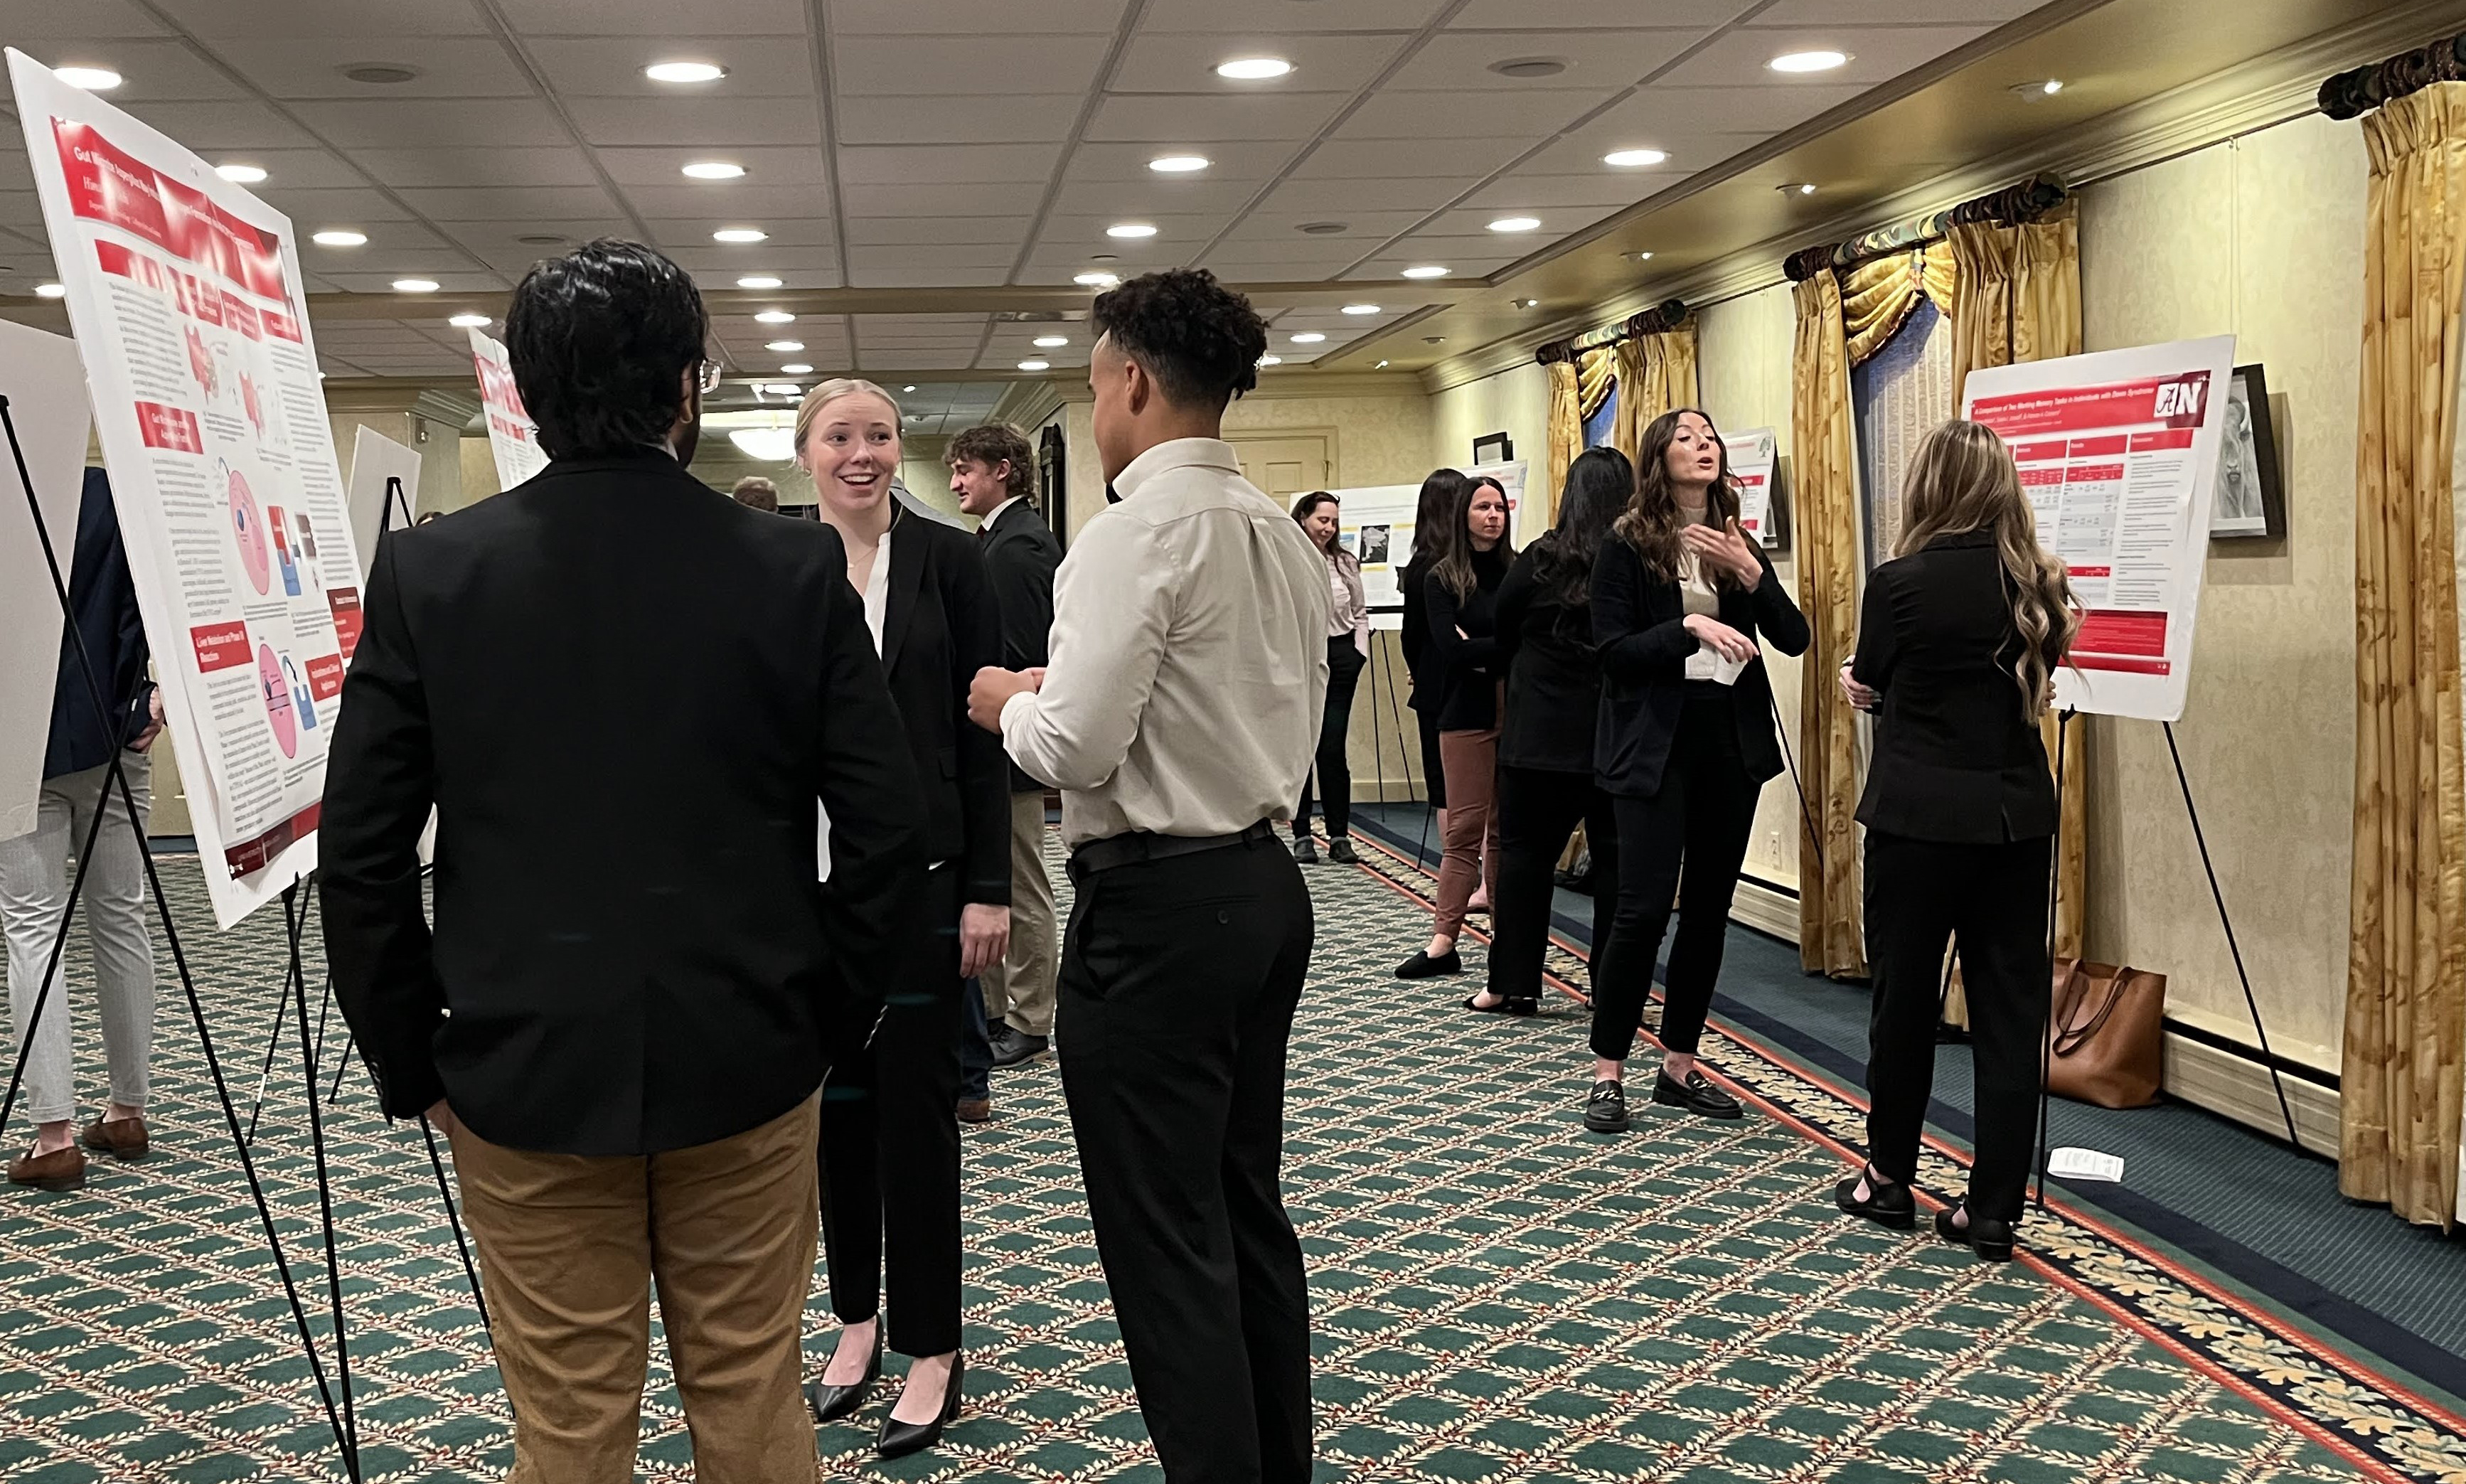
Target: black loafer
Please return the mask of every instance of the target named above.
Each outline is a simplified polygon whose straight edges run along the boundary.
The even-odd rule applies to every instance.
[[[1418,979],[1464,972],[1460,954],[1451,948],[1447,953],[1434,957],[1425,952],[1417,953],[1394,970],[1394,977],[1403,979]]]
[[[1312,839],[1308,836],[1299,836],[1294,839],[1292,853],[1295,860],[1298,864],[1312,865],[1317,864],[1319,859]]]
[[[1719,1119],[1736,1119],[1743,1117],[1743,1110],[1737,1102],[1713,1085],[1699,1069],[1692,1069],[1684,1083],[1674,1079],[1665,1069],[1657,1075],[1652,1100],[1656,1104],[1679,1108],[1697,1116]]]
[[[1343,865],[1359,865],[1359,859],[1347,837],[1339,836],[1330,841],[1326,856],[1329,863]]]
[[[1476,1013],[1513,1016],[1531,1016],[1537,1013],[1537,1001],[1534,1000],[1503,997],[1495,1003],[1484,1005],[1477,1002],[1482,996],[1476,994],[1466,999],[1461,1005],[1464,1009]]]
[[[1584,1126],[1592,1132],[1608,1134],[1625,1133],[1629,1127],[1623,1084],[1615,1079],[1597,1082],[1588,1098],[1583,1118]]]
[[[1938,1212],[1934,1223],[1939,1234],[1948,1241],[1972,1248],[1981,1261],[2000,1262],[2012,1260],[2015,1240],[2013,1224],[1980,1218],[1970,1212],[1966,1225],[1955,1225],[1954,1213],[1966,1211],[1965,1201],[1959,1205]]]
[[[878,1455],[886,1459],[908,1455],[931,1447],[939,1441],[946,1428],[956,1419],[960,1409],[965,1362],[962,1354],[954,1356],[941,1412],[932,1420],[919,1425],[902,1422],[893,1417],[886,1417],[877,1445]]]
[[[810,1383],[804,1388],[817,1425],[829,1423],[851,1414],[857,1410],[881,1374],[883,1348],[881,1329],[878,1324],[876,1340],[865,1374],[855,1383],[844,1385],[830,1384],[819,1382]]]
[[[1029,1034],[1005,1026],[1009,1034],[995,1040],[992,1067],[997,1069],[1013,1068],[1029,1062],[1044,1054],[1049,1046],[1049,1037]]]
[[[1909,1184],[1892,1182],[1879,1176],[1870,1164],[1858,1174],[1841,1181],[1836,1188],[1836,1203],[1842,1211],[1891,1227],[1907,1230],[1915,1226],[1915,1201]],[[1869,1196],[1861,1202],[1855,1192],[1863,1181],[1869,1188]]]

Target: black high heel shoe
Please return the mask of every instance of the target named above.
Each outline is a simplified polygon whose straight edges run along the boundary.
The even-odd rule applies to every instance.
[[[881,1374],[883,1348],[882,1329],[877,1321],[875,1341],[865,1373],[856,1383],[842,1385],[815,1382],[804,1387],[817,1425],[827,1424],[849,1415],[856,1411]]]
[[[946,1428],[956,1419],[960,1409],[965,1365],[963,1353],[954,1355],[941,1411],[933,1420],[920,1424],[903,1422],[887,1416],[883,1425],[877,1448],[879,1456],[886,1459],[900,1457],[928,1449],[938,1443]]]
[[[1999,1262],[2012,1260],[2015,1242],[2014,1226],[2012,1223],[1982,1218],[1967,1212],[1965,1200],[1956,1206],[1938,1212],[1935,1221],[1937,1231],[1946,1240],[1972,1248],[1981,1261]],[[1967,1225],[1957,1225],[1953,1219],[1956,1211],[1968,1215]]]
[[[1910,1185],[1905,1182],[1893,1182],[1882,1177],[1869,1163],[1859,1174],[1840,1181],[1836,1188],[1836,1204],[1845,1212],[1897,1229],[1912,1229],[1916,1224],[1916,1207]],[[1868,1185],[1869,1193],[1865,1200],[1859,1200],[1855,1192],[1861,1183]]]

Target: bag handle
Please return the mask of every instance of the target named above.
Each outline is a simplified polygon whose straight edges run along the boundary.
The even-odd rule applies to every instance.
[[[2086,1025],[2074,1026],[2059,1023],[2052,1048],[2054,1056],[2067,1056],[2096,1036],[2118,1006],[2133,971],[2126,968],[2119,970],[2104,1000]]]

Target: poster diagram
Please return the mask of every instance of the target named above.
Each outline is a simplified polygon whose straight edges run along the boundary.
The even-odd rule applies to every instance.
[[[531,478],[547,466],[549,458],[536,442],[535,428],[523,406],[504,346],[475,327],[469,331],[493,456],[502,489],[510,489]]]
[[[2231,336],[1978,370],[1966,381],[1964,416],[1994,428],[2011,449],[2035,516],[2039,540],[2064,562],[2085,618],[2068,662],[2056,675],[2058,705],[2087,712],[2172,721],[2184,710],[2233,349]]]
[[[11,50],[9,64],[35,183],[86,373],[139,602],[157,663],[172,744],[177,748],[216,919],[227,927],[313,867],[331,715],[357,626],[359,567],[299,286],[302,281],[291,223],[177,144]]]

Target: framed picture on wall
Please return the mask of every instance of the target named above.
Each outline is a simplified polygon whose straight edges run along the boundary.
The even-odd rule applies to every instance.
[[[2282,537],[2285,532],[2284,494],[2273,416],[2262,364],[2237,366],[2232,373],[2208,534],[2211,540]]]
[[[1504,431],[1475,438],[1473,443],[1472,463],[1476,465],[1510,462],[1514,459],[1512,438]]]

